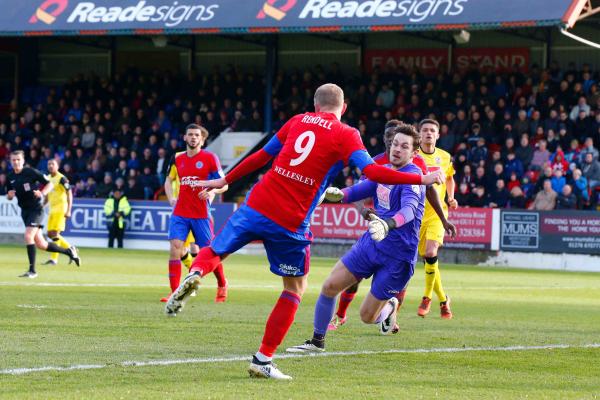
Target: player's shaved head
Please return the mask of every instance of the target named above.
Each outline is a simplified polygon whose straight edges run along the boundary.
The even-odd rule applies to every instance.
[[[343,106],[344,102],[344,94],[342,89],[338,86],[334,84],[328,83],[320,86],[315,92],[314,99],[314,103],[315,107],[319,107],[321,111],[330,111],[332,112],[340,110]]]

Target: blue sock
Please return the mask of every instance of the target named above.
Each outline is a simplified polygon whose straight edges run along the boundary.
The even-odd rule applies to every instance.
[[[320,294],[315,306],[314,325],[314,332],[315,336],[320,336],[323,340],[327,331],[328,325],[332,318],[335,311],[336,297],[328,297]]]

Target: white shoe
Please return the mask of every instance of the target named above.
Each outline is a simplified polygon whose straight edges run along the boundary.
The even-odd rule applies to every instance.
[[[199,272],[195,272],[187,275],[184,280],[180,285],[170,296],[165,307],[165,313],[169,316],[176,316],[182,309],[189,298],[199,289],[201,278]]]
[[[284,374],[271,362],[264,364],[260,364],[256,363],[253,359],[248,368],[248,372],[251,378],[261,378],[281,380],[292,380],[292,377]]]
[[[44,265],[55,266],[57,265],[57,261],[52,259],[48,259],[48,260],[41,264]]]
[[[380,333],[383,335],[387,335],[392,332],[393,329],[396,324],[397,315],[398,299],[394,297],[388,300],[388,304],[391,304],[392,308],[392,311],[387,318],[384,319],[380,324]]]
[[[78,252],[77,248],[73,245],[69,247],[69,254],[70,262],[75,262],[75,263],[79,268],[81,265],[81,260],[78,254]]]
[[[306,342],[300,345],[294,346],[286,349],[286,352],[293,353],[320,353],[325,352],[325,348],[323,347],[319,347],[314,344],[313,344],[311,340],[307,340]]]
[[[36,272],[32,272],[28,271],[21,275],[19,275],[19,277],[33,279],[37,277],[38,276]]]

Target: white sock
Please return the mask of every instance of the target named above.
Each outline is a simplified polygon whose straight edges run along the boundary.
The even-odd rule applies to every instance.
[[[378,317],[375,322],[375,324],[381,323],[384,320],[392,313],[393,309],[393,305],[389,302],[387,302],[385,306],[382,309]]]
[[[255,355],[256,358],[261,362],[270,362],[272,361],[272,357],[269,357],[260,352],[257,352]]]

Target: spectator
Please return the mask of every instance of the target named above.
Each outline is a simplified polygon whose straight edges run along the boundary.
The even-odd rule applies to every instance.
[[[526,199],[522,190],[519,186],[516,186],[511,189],[510,194],[510,198],[508,203],[508,207],[510,208],[517,209],[525,209],[526,207]]]
[[[127,185],[125,188],[124,195],[128,198],[135,200],[141,200],[145,198],[144,188],[140,185],[135,177],[131,176],[127,180]]]
[[[577,105],[573,107],[571,111],[569,116],[571,120],[575,121],[578,117],[581,111],[582,113],[583,111],[585,117],[589,116],[591,111],[590,107],[587,103],[587,100],[585,96],[581,96],[578,101]]]
[[[123,245],[125,226],[124,218],[130,214],[131,210],[127,197],[123,195],[120,188],[114,188],[114,189],[110,197],[105,201],[104,208],[104,213],[107,220],[107,226],[109,231],[108,246],[109,248],[113,248],[115,239],[117,240],[118,248],[123,248]]]
[[[515,153],[511,152],[507,154],[507,158],[504,169],[506,174],[504,175],[509,176],[514,173],[518,177],[522,177],[524,172],[524,168],[522,162],[516,157]]]
[[[458,189],[459,189],[457,193],[455,193],[455,200],[459,203],[457,204],[468,206],[470,202],[470,197],[471,195],[469,191],[469,186],[466,182],[461,182],[459,185]]]
[[[540,211],[545,211],[554,210],[556,203],[557,194],[552,188],[551,181],[548,179],[543,182],[543,189],[537,193],[533,202],[529,207],[529,209]]]
[[[593,160],[598,160],[599,154],[598,150],[594,147],[594,143],[592,138],[590,137],[589,137],[585,139],[583,148],[580,153],[580,156],[581,160],[585,160],[586,154],[591,153],[592,155]]]
[[[472,165],[475,166],[479,165],[487,160],[488,154],[488,149],[486,146],[485,140],[483,137],[479,137],[475,146],[471,148],[469,158]]]
[[[507,206],[510,196],[508,191],[505,186],[505,181],[502,179],[498,179],[496,183],[495,189],[490,193],[488,206],[494,208],[504,208]]]
[[[580,169],[576,169],[573,171],[572,182],[572,186],[574,194],[576,195],[579,201],[580,206],[589,202],[590,198],[589,199],[588,183],[587,178],[582,175],[582,171]]]
[[[472,195],[469,201],[469,206],[474,207],[482,208],[487,206],[488,204],[488,198],[486,194],[484,186],[477,186],[473,191]]]
[[[600,185],[600,162],[594,159],[592,152],[587,152],[585,156],[581,169],[584,177],[588,180],[589,187],[592,192]]]
[[[560,193],[562,192],[562,188],[566,185],[566,179],[563,175],[563,171],[559,169],[555,169],[553,173],[553,177],[551,179],[551,184],[552,188],[556,193]]]
[[[563,171],[563,175],[566,175],[569,170],[569,164],[565,159],[563,151],[559,148],[554,155],[552,161],[551,166],[554,171],[559,170]]]
[[[570,185],[566,184],[563,187],[560,195],[557,196],[556,203],[556,209],[577,209],[577,197],[573,193],[572,189]]]
[[[551,154],[547,149],[547,143],[545,140],[541,140],[538,144],[538,148],[533,152],[533,156],[530,165],[530,169],[537,171],[541,170],[544,166],[549,160]]]
[[[112,176],[111,174],[107,172],[104,176],[102,182],[96,186],[96,190],[95,197],[100,198],[105,198],[109,197],[111,190],[112,192],[113,186],[113,181]]]

